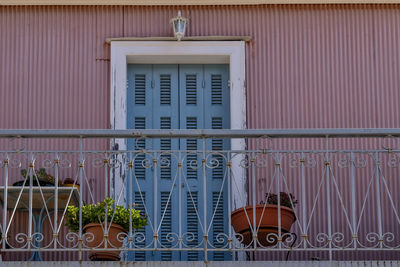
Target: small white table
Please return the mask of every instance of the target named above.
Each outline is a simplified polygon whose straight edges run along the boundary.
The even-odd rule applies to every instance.
[[[49,213],[51,212],[55,212],[55,203],[54,198],[57,191],[58,196],[57,211],[63,211],[69,205],[79,206],[79,191],[77,187],[71,187],[61,186],[56,188],[55,186],[32,186],[32,208],[34,225],[33,226],[33,233],[41,233],[44,220],[47,217],[46,206]],[[7,186],[7,210],[13,210],[16,206],[16,211],[29,211],[30,190],[29,186]],[[0,204],[4,207],[5,186],[0,186]],[[39,251],[35,251],[29,260],[36,261],[41,261],[42,259]],[[40,248],[40,242],[37,242],[34,238],[33,245]],[[70,194],[71,198],[69,199]]]

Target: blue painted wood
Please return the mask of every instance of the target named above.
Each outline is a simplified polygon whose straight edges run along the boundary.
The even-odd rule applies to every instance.
[[[201,241],[204,233],[200,227],[203,217],[202,192],[202,167],[200,169],[202,154],[194,154],[186,154],[183,163],[183,172],[182,183],[183,194],[186,200],[182,206],[183,224],[187,225],[184,233],[188,232],[183,241],[192,247],[196,247]],[[204,101],[203,97],[204,65],[180,65],[179,73],[180,85],[180,120],[182,129],[199,129],[204,128]],[[182,150],[202,150],[201,140],[192,139],[180,139],[180,146]],[[182,260],[202,260],[204,257],[203,252],[194,251],[192,252],[182,252]]]
[[[226,217],[231,215],[227,211],[227,190],[226,165],[226,153],[216,153],[209,156],[207,160],[207,164],[214,167],[211,169],[207,169],[207,210],[208,222],[213,224],[208,234],[210,242],[216,247],[222,247],[226,244],[217,242],[217,237],[221,238],[223,233],[227,233],[230,226],[226,224]],[[229,79],[229,65],[204,65],[204,75],[205,85],[203,97],[204,99],[204,128],[209,129],[226,129],[230,128],[230,116]],[[207,140],[206,145],[207,150],[230,150],[230,142],[226,139],[214,139],[212,140]],[[208,257],[213,260],[231,260],[231,253],[221,252],[212,252]]]
[[[153,128],[153,117],[152,113],[154,100],[153,89],[153,65],[128,65],[127,70],[127,80],[128,84],[127,93],[127,128],[132,129],[149,129]],[[133,169],[128,170],[127,190],[127,199],[133,199],[138,206],[144,213],[144,206],[148,209],[153,206],[153,201],[151,189],[153,188],[153,171],[149,168],[143,166],[146,160],[152,163],[152,159],[144,153],[132,153],[130,159],[134,163]],[[128,149],[138,151],[144,149],[150,149],[152,144],[148,140],[128,139],[127,146]],[[150,252],[144,252],[129,253],[127,257],[131,260],[146,260],[151,257]],[[135,244],[140,247],[145,247],[148,241],[153,237],[150,229],[147,227],[135,233],[145,234],[146,241]]]
[[[194,153],[182,153],[181,159],[162,150],[202,150],[202,140],[190,139],[173,140],[169,139],[160,139],[151,141],[133,140],[128,141],[128,149],[144,149],[161,150],[159,154],[154,158],[144,153],[132,154],[132,159],[135,164],[131,176],[138,181],[138,186],[133,182],[134,193],[131,198],[137,202],[145,198],[145,203],[137,203],[142,210],[146,206],[150,223],[156,228],[161,225],[158,232],[159,240],[158,247],[170,247],[176,245],[167,241],[168,233],[179,233],[179,210],[178,187],[183,188],[181,205],[182,211],[181,223],[184,242],[188,245],[194,247],[201,243],[204,232],[200,225],[203,221],[203,191],[207,191],[207,225],[214,221],[210,228],[209,239],[213,246],[220,246],[216,241],[217,235],[228,231],[224,218],[227,216],[226,183],[224,179],[226,162],[223,154],[208,155],[209,166],[214,162],[219,162],[219,166],[206,171],[207,188],[203,188],[203,171],[200,166],[203,155]],[[170,129],[217,129],[230,127],[229,106],[228,65],[163,65],[128,65],[127,116],[127,128]],[[129,254],[130,260],[204,260],[203,252],[173,252],[165,251],[163,252],[138,252],[134,255]],[[205,144],[207,150],[229,150],[229,142],[222,140],[210,140]],[[222,260],[230,260],[230,254],[217,252],[208,254],[209,259]],[[154,238],[151,229],[148,225],[145,230],[146,240],[142,245],[149,245]],[[182,183],[178,185],[178,161],[182,161],[181,179]],[[144,168],[141,164],[143,160],[147,160],[148,164],[155,164],[150,168]],[[158,213],[154,215],[155,203],[158,206]],[[154,190],[155,186],[154,176],[156,177],[157,191]],[[157,204],[153,201],[155,194],[157,198]],[[158,222],[153,222],[156,215]],[[143,192],[142,198],[139,191]]]

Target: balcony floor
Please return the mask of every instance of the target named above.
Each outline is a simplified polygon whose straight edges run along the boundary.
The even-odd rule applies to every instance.
[[[206,263],[198,261],[182,261],[162,262],[158,261],[138,262],[101,262],[99,261],[95,262],[85,261],[81,262],[77,261],[50,261],[34,262],[8,261],[0,263],[0,266],[5,267],[82,267],[92,267],[96,266],[107,267],[180,267],[240,267],[244,266],[249,267],[274,267],[278,266],[293,267],[302,266],[340,267],[362,267],[360,266],[376,267],[381,266],[400,267],[400,261],[331,261],[333,262],[325,261],[236,261],[210,262]]]

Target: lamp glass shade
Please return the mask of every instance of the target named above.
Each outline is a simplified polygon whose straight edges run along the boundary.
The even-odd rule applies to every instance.
[[[171,19],[171,22],[174,33],[175,38],[179,41],[184,37],[186,28],[187,20],[187,19],[181,16],[181,12],[179,10],[178,15],[178,16]]]

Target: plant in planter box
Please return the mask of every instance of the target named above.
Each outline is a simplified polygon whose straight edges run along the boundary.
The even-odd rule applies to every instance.
[[[89,247],[93,247],[104,248],[107,241],[107,247],[121,248],[122,244],[121,237],[118,236],[122,233],[127,233],[129,230],[129,224],[130,210],[120,205],[114,205],[114,200],[110,198],[106,198],[105,201],[95,204],[91,204],[82,206],[82,218],[83,232],[94,236],[93,239],[90,235],[87,239],[87,243]],[[75,232],[79,232],[79,207],[72,206],[68,206],[68,215],[66,224],[69,229]],[[119,256],[120,252],[115,250],[108,250],[106,251],[102,251],[90,252],[89,256],[91,260],[120,260]],[[141,215],[139,211],[131,208],[132,216],[132,229],[139,229],[147,224],[147,218]],[[106,240],[104,232],[106,213],[106,207],[107,209],[107,221],[108,235]]]
[[[276,194],[271,194],[267,193],[266,195],[265,203],[258,204],[255,209],[256,219],[256,229],[258,242],[263,246],[271,246],[277,244],[277,239],[275,235],[268,236],[270,234],[278,234],[278,196],[280,200],[281,234],[290,232],[290,228],[296,219],[293,209],[298,203],[298,202],[292,194],[288,194],[284,192],[280,192],[279,196]],[[236,233],[241,234],[243,237],[241,241],[243,244],[248,245],[252,242],[253,238],[252,227],[253,229],[253,206],[249,205],[238,209],[232,212],[231,217],[232,225]],[[286,235],[283,239],[287,237]]]

